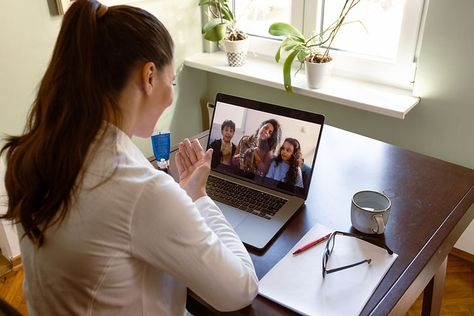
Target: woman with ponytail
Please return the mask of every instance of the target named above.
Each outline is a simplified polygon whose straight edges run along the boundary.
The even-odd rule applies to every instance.
[[[50,62],[43,77],[22,135],[7,137],[1,153],[6,159],[5,185],[8,197],[8,212],[2,217],[18,223],[22,260],[25,272],[24,291],[30,315],[181,315],[185,313],[186,287],[192,290],[214,308],[224,311],[239,309],[249,304],[257,294],[257,280],[252,262],[245,248],[214,202],[206,194],[205,185],[210,169],[212,150],[205,152],[196,140],[191,142],[186,139],[180,144],[176,162],[180,176],[179,185],[166,173],[155,170],[131,140],[132,136],[149,137],[158,119],[173,100],[172,84],[175,79],[173,42],[167,30],[157,18],[142,9],[122,5],[108,8],[94,0],[76,0],[65,15]]]

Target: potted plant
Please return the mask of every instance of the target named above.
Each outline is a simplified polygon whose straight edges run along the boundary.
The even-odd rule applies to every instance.
[[[281,58],[282,50],[288,52],[283,67],[284,85],[286,92],[292,92],[291,77],[291,67],[295,57],[299,60],[300,66],[297,72],[305,65],[308,87],[316,89],[324,86],[331,72],[333,62],[329,53],[333,42],[341,26],[345,24],[359,21],[346,22],[345,20],[347,15],[354,6],[358,4],[361,0],[346,0],[344,4],[337,20],[319,33],[306,37],[296,28],[290,24],[282,22],[273,23],[269,28],[269,34],[276,36],[284,36],[275,56],[275,60],[279,62]]]
[[[228,5],[228,0],[200,0],[199,5],[205,9],[209,20],[203,25],[202,32],[204,39],[214,42],[221,42],[227,55],[228,61],[230,66],[241,66],[245,63],[248,49],[248,39],[247,35],[236,27],[236,21],[233,14]]]

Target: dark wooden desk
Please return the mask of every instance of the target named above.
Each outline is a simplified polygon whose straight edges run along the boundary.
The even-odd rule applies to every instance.
[[[399,256],[363,309],[361,315],[404,315],[424,289],[423,315],[439,315],[448,254],[459,237],[474,217],[474,170],[456,165],[326,125],[324,128],[308,199],[305,206],[295,215],[263,252],[249,250],[259,278],[263,277],[316,222],[338,230],[351,231],[350,212],[351,198],[354,192],[364,189],[372,189],[385,192],[392,200],[391,216],[382,238]],[[233,313],[237,315],[294,315],[291,311],[258,295],[250,307]],[[198,315],[211,313],[190,296],[188,307]],[[204,145],[207,140],[207,132],[197,136]],[[170,173],[177,174],[172,164]]]

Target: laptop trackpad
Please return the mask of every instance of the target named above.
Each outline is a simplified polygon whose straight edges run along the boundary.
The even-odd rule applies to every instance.
[[[216,204],[220,209],[224,215],[227,220],[234,228],[238,226],[249,214],[241,210],[222,203],[215,201]]]

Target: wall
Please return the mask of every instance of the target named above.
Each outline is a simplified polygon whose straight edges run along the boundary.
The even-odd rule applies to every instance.
[[[39,82],[48,64],[61,23],[63,17],[57,15],[53,0],[23,0],[21,1],[2,1],[0,7],[0,138],[7,134],[18,134],[22,132],[28,111],[34,99]],[[144,0],[134,1],[132,5],[141,7],[156,15],[165,25],[169,30],[175,42],[177,66],[181,64],[184,57],[202,51],[202,43],[200,29],[200,10],[196,0],[165,1]],[[186,68],[178,77],[175,101],[171,107],[167,109],[162,118],[156,126],[156,130],[172,130],[172,143],[176,144],[178,140],[202,130],[200,99],[205,94],[206,84],[206,75]],[[151,156],[152,152],[149,139],[142,139],[134,138],[133,140],[147,156]],[[0,225],[0,242],[6,238],[16,238],[9,228],[5,230]],[[18,255],[18,251],[12,255]]]
[[[422,97],[421,103],[414,108],[404,120],[387,117],[303,96],[290,95],[283,91],[213,74],[208,74],[208,99],[213,100],[217,92],[229,93],[325,114],[328,124],[338,127],[458,164],[474,169],[474,88],[474,60],[474,42],[471,34],[474,27],[474,19],[470,18],[474,10],[474,0],[445,1],[441,0],[430,0],[423,41],[420,54],[415,87],[417,95]],[[455,246],[474,255],[474,224],[473,222]]]

